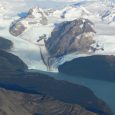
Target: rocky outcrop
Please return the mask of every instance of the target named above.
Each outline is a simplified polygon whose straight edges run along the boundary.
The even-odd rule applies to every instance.
[[[0,89],[0,101],[1,99],[0,107],[0,115],[95,115],[97,114],[88,111],[84,109],[78,105],[64,103],[60,101],[54,99],[50,97],[42,95],[43,94],[33,94],[23,93],[15,91],[12,91],[4,89]]]
[[[115,81],[115,56],[103,55],[94,55],[96,56],[83,57],[77,58],[60,66],[59,67],[59,71],[63,73],[65,73],[71,75],[75,75],[80,76],[78,75],[91,78],[96,79],[106,80]]]
[[[59,25],[59,26],[54,29],[52,33],[50,38],[46,41],[46,46],[50,55],[52,56],[50,57],[57,57],[65,55],[71,53],[75,52],[82,53],[88,53],[90,50],[93,51],[93,47],[92,49],[91,45],[96,42],[93,39],[94,34],[95,36],[95,31],[92,26],[93,26],[93,24],[90,20],[86,19],[84,19],[80,18],[82,19],[77,19],[73,21],[64,22],[60,24]]]
[[[9,29],[10,34],[14,35],[12,36],[17,36],[22,34],[27,28],[21,21],[20,19],[18,20],[17,20],[13,22],[12,23]]]
[[[0,37],[0,50],[9,50],[13,47],[13,43],[9,40],[2,37]]]
[[[4,73],[9,74],[7,72],[23,71],[26,69],[27,69],[27,67],[23,62],[22,60],[21,60],[16,56],[5,51],[0,50],[0,74],[2,75]]]

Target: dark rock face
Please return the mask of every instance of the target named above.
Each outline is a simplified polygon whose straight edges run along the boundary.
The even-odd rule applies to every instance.
[[[47,25],[48,24],[48,20],[46,16],[47,15],[45,11],[44,10],[39,8],[40,7],[35,7],[37,8],[33,8],[29,10],[28,15],[27,17],[30,18],[36,18],[37,15],[41,15],[40,23],[43,25]]]
[[[0,74],[4,73],[9,74],[6,72],[10,72],[14,71],[12,72],[17,71],[23,71],[28,68],[27,67],[23,62],[24,61],[22,61],[16,56],[14,56],[14,55],[4,51],[0,50]]]
[[[9,50],[13,47],[13,43],[9,40],[2,37],[0,37],[0,50]]]
[[[39,94],[32,94],[24,93],[2,89],[0,89],[0,101],[1,99],[0,108],[0,115],[95,115],[97,114],[88,111],[84,109],[78,105],[64,103],[60,101],[56,100],[53,99],[53,98]]]
[[[91,43],[92,45],[95,41],[94,42],[93,37],[95,33],[94,29],[92,27],[93,23],[87,19],[77,19],[73,21],[64,22],[59,25],[59,26],[54,29],[52,33],[50,38],[46,41],[46,46],[50,55],[53,57],[57,57],[65,55],[73,52],[78,52],[79,54],[79,52],[83,53],[84,52],[89,52],[87,51],[92,50]]]
[[[115,56],[107,56],[98,55],[96,56],[83,57],[77,58],[69,62],[67,62],[59,67],[59,70],[60,72],[72,75],[78,75],[86,77],[94,78],[95,79],[99,79],[106,80],[115,81]]]

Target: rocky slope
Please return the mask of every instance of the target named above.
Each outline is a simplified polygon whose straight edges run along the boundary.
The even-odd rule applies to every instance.
[[[60,101],[54,99],[50,97],[42,95],[43,94],[33,94],[23,93],[15,91],[5,90],[7,89],[1,89],[0,87],[0,101],[1,99],[0,108],[0,115],[32,115],[95,115],[97,114],[88,111],[84,109],[78,105],[75,105],[64,103]]]
[[[59,65],[59,70],[60,72],[72,75],[88,77],[95,79],[99,79],[106,80],[115,81],[115,56],[99,55],[95,55],[97,56],[82,57],[75,59],[60,66]],[[69,71],[70,70],[72,71]]]
[[[9,50],[13,47],[13,43],[9,40],[2,37],[0,37],[0,49],[3,50]]]
[[[93,39],[94,36],[96,32],[95,31],[93,28],[93,24],[90,20],[86,19],[84,19],[80,18],[82,19],[77,19],[73,21],[70,21],[64,22],[60,24],[59,25],[59,26],[54,29],[52,33],[50,38],[46,41],[46,46],[49,52],[52,57],[56,57],[63,56],[69,54],[73,52],[83,53],[86,52],[90,52],[91,49],[93,52],[93,47],[92,49],[91,45],[96,42]]]
[[[4,73],[9,74],[7,72],[23,71],[26,69],[27,69],[27,67],[23,62],[23,61],[18,58],[18,57],[13,55],[13,54],[6,52],[2,50],[0,50],[0,74],[2,75]]]
[[[44,12],[46,11],[41,8],[37,7],[30,9],[26,18],[28,17],[29,18],[37,18],[37,21],[41,22],[40,23],[40,24],[45,25],[49,24],[48,23],[47,14],[47,12]],[[31,24],[31,23],[30,22],[30,24]]]

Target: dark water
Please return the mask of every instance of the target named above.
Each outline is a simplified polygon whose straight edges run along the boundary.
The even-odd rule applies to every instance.
[[[44,73],[49,75],[54,78],[60,80],[65,80],[71,82],[75,84],[79,84],[85,86],[89,88],[94,92],[96,96],[103,100],[109,105],[112,110],[114,114],[115,115],[115,83],[113,82],[104,81],[100,80],[91,79],[82,77],[74,76],[70,76],[62,74],[54,73]]]

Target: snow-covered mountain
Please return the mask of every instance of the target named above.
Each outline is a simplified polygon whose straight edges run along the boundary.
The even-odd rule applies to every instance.
[[[115,7],[111,8],[110,10],[106,10],[103,14],[102,16],[102,20],[109,24],[115,24]]]
[[[16,5],[17,0],[13,0],[10,2],[7,0],[3,0],[5,1],[0,1],[0,36],[4,37],[12,41],[14,45],[11,51],[14,54],[18,56],[27,64],[30,69],[36,69],[43,70],[47,71],[48,69],[52,70],[52,71],[56,69],[58,65],[75,58],[83,56],[94,55],[100,54],[101,55],[115,55],[115,26],[113,23],[115,22],[115,7],[113,3],[107,2],[107,3],[100,1],[89,0],[77,1],[69,1],[68,5],[62,8],[57,9],[57,8],[53,9],[52,10],[50,6],[48,9],[42,8],[39,6],[30,8],[32,7],[26,7],[27,1],[21,0],[19,3],[18,8],[15,8],[15,3]],[[12,9],[10,6],[13,2],[14,6]],[[37,4],[41,4],[38,0]],[[64,5],[64,2],[59,3]],[[56,5],[58,3],[53,1]]]
[[[17,36],[23,33],[26,29],[31,28],[29,27],[36,25],[34,26],[41,25],[47,25],[48,22],[47,17],[47,13],[42,9],[38,7],[37,7],[30,9],[28,13],[27,13],[25,17],[22,15],[23,16],[18,19],[12,22],[12,23],[9,30],[11,31],[9,32],[15,36]]]
[[[66,7],[61,10],[57,10],[54,12],[53,13],[54,16],[60,18],[66,18],[64,19],[68,20],[66,19],[71,20],[69,19],[73,20],[78,18],[89,17],[87,16],[91,15],[91,13],[83,7],[79,7],[79,8],[71,6],[67,6],[69,7]],[[76,14],[76,12],[77,12],[77,13]]]

